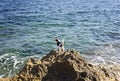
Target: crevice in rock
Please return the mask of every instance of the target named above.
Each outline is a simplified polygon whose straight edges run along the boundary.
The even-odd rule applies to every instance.
[[[75,71],[71,65],[69,65],[71,64],[67,62],[63,62],[61,63],[57,62],[55,63],[50,67],[48,68],[48,72],[46,76],[44,77],[42,81],[49,81],[47,80],[52,81],[77,81],[75,80],[77,76],[77,75]]]

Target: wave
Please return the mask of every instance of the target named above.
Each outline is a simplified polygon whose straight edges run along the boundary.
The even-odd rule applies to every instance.
[[[23,67],[25,63],[28,58],[36,58],[41,59],[42,56],[43,58],[43,55],[37,55],[39,54],[34,55],[24,56],[24,57],[19,54],[11,53],[7,53],[0,56],[0,77],[4,77],[9,76],[10,77],[16,75]]]
[[[5,54],[0,56],[0,77],[11,76],[12,76],[18,72],[21,68],[24,63],[25,59],[26,58],[22,59],[24,58],[18,58],[20,57],[15,54],[11,53],[7,54]]]
[[[115,64],[120,63],[120,55],[119,57],[120,51],[120,45],[119,47],[120,44],[117,43],[119,43],[117,40],[117,42],[105,44],[91,48],[90,48],[85,51],[88,51],[84,53],[83,56],[84,56],[92,62],[90,63],[97,64],[101,64],[99,63],[108,64]]]

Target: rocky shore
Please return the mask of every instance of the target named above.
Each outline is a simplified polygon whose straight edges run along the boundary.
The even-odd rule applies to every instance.
[[[120,81],[120,65],[93,65],[88,62],[82,57],[81,58],[80,53],[73,50],[68,50],[62,53],[58,53],[57,51],[53,50],[52,50],[45,56],[40,60],[35,59],[33,58],[29,58],[26,64],[23,68],[19,73],[19,74],[13,77],[7,78],[0,78],[0,81]]]

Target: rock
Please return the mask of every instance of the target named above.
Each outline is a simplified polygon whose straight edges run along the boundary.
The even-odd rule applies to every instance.
[[[68,50],[62,53],[58,54],[58,52],[54,50],[52,50],[45,56],[40,60],[35,59],[33,58],[29,58],[26,64],[23,68],[19,73],[19,74],[13,77],[9,78],[1,78],[0,81],[120,81],[120,66],[118,65],[114,65],[110,66],[106,65],[93,65],[88,63],[84,58],[80,56],[80,53],[73,50]]]

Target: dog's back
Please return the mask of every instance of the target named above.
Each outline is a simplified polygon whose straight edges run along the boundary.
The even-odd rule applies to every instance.
[[[64,38],[61,42],[58,38],[55,38],[55,40],[57,44],[59,53],[64,51]]]

